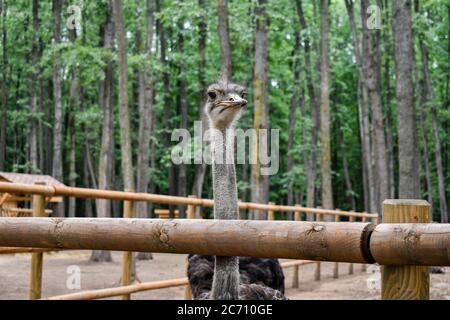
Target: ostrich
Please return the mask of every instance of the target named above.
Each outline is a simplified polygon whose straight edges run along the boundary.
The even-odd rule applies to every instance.
[[[271,300],[284,299],[284,274],[277,259],[263,259],[249,258],[190,255],[188,259],[188,276],[194,299],[234,300],[238,299],[245,300]],[[205,108],[205,112],[209,119],[212,138],[212,162],[214,205],[214,219],[239,219],[239,215],[235,168],[234,163],[234,124],[240,117],[243,109],[247,104],[245,97],[245,87],[222,80],[210,86],[207,91],[207,102]]]

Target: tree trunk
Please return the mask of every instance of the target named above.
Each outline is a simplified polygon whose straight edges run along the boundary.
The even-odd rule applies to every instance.
[[[443,167],[439,124],[436,107],[436,103],[429,68],[429,57],[428,48],[423,40],[424,34],[419,34],[419,42],[421,51],[423,71],[424,82],[426,97],[430,104],[431,111],[432,125],[435,143],[435,157],[438,180],[438,186],[440,206],[441,220],[442,223],[448,223],[448,211]]]
[[[321,92],[320,123],[321,153],[322,185],[322,207],[325,209],[334,209],[333,201],[331,169],[330,126],[330,114],[329,91],[329,76],[330,72],[329,68],[329,64],[328,13],[329,5],[328,0],[321,0],[321,69],[321,80],[320,84]]]
[[[294,137],[296,122],[296,111],[300,102],[300,101],[304,99],[303,94],[299,97],[300,93],[296,90],[291,98],[289,113],[288,134],[288,147],[287,172],[289,175],[288,188],[287,201],[287,205],[290,206],[294,205],[294,181],[295,177],[291,174],[294,166]],[[292,220],[292,212],[288,216],[288,220]]]
[[[0,130],[0,171],[6,171],[6,160],[7,130],[8,110],[7,106],[8,102],[7,70],[8,62],[7,39],[7,27],[6,23],[7,11],[7,5],[6,0],[0,0],[0,15],[2,18],[2,72],[1,76],[2,78],[2,83],[0,86],[0,90],[1,94],[0,99],[1,108],[0,111],[1,115]]]
[[[433,204],[432,189],[431,174],[429,160],[429,153],[428,146],[426,125],[427,117],[425,108],[426,104],[426,95],[425,86],[422,80],[420,86],[421,91],[420,94],[420,107],[419,118],[421,129],[421,134],[423,154],[422,155],[424,165],[425,175],[425,181],[426,185],[427,197],[428,202],[432,205]]]
[[[450,143],[449,139],[443,140],[443,166],[447,173],[450,169],[449,164],[450,163],[449,159],[450,153]],[[447,113],[450,108],[450,72],[447,72],[446,76],[445,85],[445,93],[444,100],[442,104]],[[450,61],[450,25],[448,26],[447,41],[447,53],[448,61]],[[445,132],[450,132],[450,119],[446,119],[442,125]],[[447,21],[450,21],[450,4],[447,7]]]
[[[38,118],[38,148],[39,152],[38,157],[39,167],[38,165],[39,171],[43,174],[48,174],[45,168],[46,166],[46,159],[45,157],[47,145],[44,141],[44,133],[46,129],[43,123],[42,119],[45,119],[46,105],[47,89],[45,85],[45,81],[41,79],[39,87],[39,112],[41,113],[41,117]]]
[[[304,95],[303,90],[300,83],[300,64],[299,60],[300,50],[300,37],[298,32],[296,32],[295,37],[295,47],[293,51],[293,61],[292,65],[294,77],[293,84],[294,82],[292,95],[290,103],[289,113],[288,130],[288,144],[287,148],[288,152],[287,165],[287,172],[289,176],[288,182],[288,186],[287,203],[290,206],[294,205],[294,181],[295,177],[293,176],[292,172],[294,165],[294,142],[296,122],[296,113],[299,103],[304,103]],[[292,213],[288,213],[288,220],[292,220]]]
[[[243,186],[243,190],[238,190],[239,196],[239,201],[250,201],[251,195],[251,166],[250,161],[245,161],[241,167],[241,174]],[[255,30],[256,19],[255,19],[253,2],[252,0],[248,0],[249,5],[247,13],[250,18],[249,25],[249,30]],[[253,124],[253,112],[244,112],[241,122],[242,126],[246,128],[251,128]],[[245,78],[244,82],[246,87],[249,88],[253,85],[254,71],[254,62],[249,67],[249,71]],[[247,57],[251,57],[254,53],[254,33],[251,41],[249,41],[245,47],[244,52]],[[241,219],[247,219],[251,218],[251,212],[245,210],[241,210],[240,215]],[[211,175],[207,175],[208,179],[212,176]]]
[[[371,158],[372,149],[371,142],[370,128],[369,111],[369,96],[367,86],[363,85],[364,79],[363,65],[361,55],[361,49],[356,30],[356,25],[354,15],[354,4],[352,0],[346,0],[345,3],[350,23],[354,51],[356,62],[358,69],[358,88],[360,93],[359,98],[363,98],[359,102],[359,111],[360,129],[362,148],[363,174],[365,177],[365,211],[375,212],[377,205],[375,193],[375,181],[373,173],[373,168]]]
[[[88,218],[92,218],[94,217],[92,205],[92,200],[90,199],[86,199],[82,202],[84,202],[84,216]],[[90,188],[91,185],[89,181],[89,172],[86,161],[84,161],[83,168],[83,176],[84,184],[83,182],[84,187],[89,188]]]
[[[153,83],[151,63],[152,56],[153,24],[154,17],[153,14],[153,0],[147,0],[146,15],[146,21],[147,29],[144,53],[146,58],[145,65],[145,70],[139,72],[138,76],[139,80],[139,115],[140,113],[139,124],[138,152],[137,169],[137,192],[148,193],[150,156],[150,138],[152,135],[151,126],[153,111]],[[142,218],[148,218],[148,202],[138,202],[136,205],[136,216]],[[137,254],[137,260],[147,260],[152,259],[152,254],[141,252]],[[140,34],[140,29],[138,26],[138,31]],[[142,42],[139,47],[142,48]]]
[[[69,156],[69,184],[72,188],[76,186],[77,173],[76,168],[76,132],[75,115],[78,110],[79,112],[80,93],[80,89],[78,75],[78,70],[74,69],[73,68],[72,73],[69,101],[69,143],[70,147]],[[68,209],[69,217],[76,217],[76,198],[70,196],[69,201],[69,207]],[[69,30],[69,37],[72,43],[75,43],[77,35],[76,34],[76,30]]]
[[[307,167],[307,207],[313,207],[316,205],[315,198],[315,184],[317,169],[317,148],[319,132],[319,125],[320,119],[318,102],[316,96],[316,89],[314,85],[311,58],[311,51],[310,40],[306,32],[308,29],[305,19],[301,0],[296,0],[296,6],[302,32],[305,54],[306,80],[311,112],[312,121],[311,136],[311,154],[309,159],[309,163]],[[307,216],[308,220],[312,220],[314,215],[308,214]]]
[[[388,158],[388,166],[389,182],[390,198],[395,200],[396,196],[395,171],[394,167],[395,163],[393,131],[394,130],[393,125],[391,102],[391,88],[390,61],[392,53],[391,44],[389,37],[389,28],[385,28],[383,37],[384,41],[384,51],[385,55],[384,70],[385,100],[384,105],[386,121],[386,143]],[[382,9],[385,14],[383,22],[388,26],[390,22],[390,18],[388,4],[388,0],[386,0],[383,5]]]
[[[170,76],[167,58],[167,41],[163,23],[159,17],[157,20],[157,27],[160,43],[160,62],[163,67],[163,84],[164,116],[164,123],[163,125],[165,129],[164,136],[165,145],[168,150],[171,136],[170,132],[171,124],[170,119],[172,119],[172,101],[170,95]],[[168,173],[169,195],[176,197],[177,193],[176,176],[175,167],[170,160],[168,169]],[[175,206],[169,204],[170,218],[175,218]],[[156,11],[161,13],[160,1],[156,0]]]
[[[348,197],[350,201],[351,205],[353,211],[356,211],[356,202],[349,172],[349,170],[347,158],[345,150],[343,150],[343,155],[342,153],[343,161],[343,167],[345,180],[348,194]]]
[[[302,122],[302,130],[301,134],[302,136],[300,144],[305,146],[308,142],[307,124],[307,117],[308,117],[306,109],[306,101],[305,92],[302,88],[302,99],[300,103],[301,116]],[[308,182],[304,187],[303,186],[297,196],[299,199],[294,203],[303,205],[303,199],[305,194],[306,194]],[[303,165],[308,175],[310,160],[308,156],[303,156]],[[314,220],[314,214],[306,214],[306,219],[309,221]]]
[[[69,144],[70,148],[69,155],[69,183],[70,187],[76,187],[76,180],[77,176],[76,167],[76,136],[75,119],[74,110],[69,109],[70,114],[69,125]],[[68,217],[76,217],[76,197],[70,197],[69,200]],[[72,82],[73,87],[74,82]]]
[[[258,0],[255,9],[256,23],[255,44],[254,67],[254,128],[258,137],[254,143],[254,148],[256,163],[252,165],[252,182],[251,201],[257,203],[268,203],[268,176],[260,174],[262,168],[260,156],[261,150],[267,150],[267,141],[259,138],[261,129],[268,130],[268,37],[268,17],[266,9],[267,4],[267,0]],[[253,214],[255,220],[266,220],[266,212],[254,211]]]
[[[364,152],[363,156],[365,159],[368,175],[367,174],[368,179],[370,200],[370,212],[375,213],[377,210],[376,181],[374,170],[373,160],[372,156],[373,150],[373,145],[370,120],[369,116],[370,110],[368,94],[368,90],[366,86],[363,86],[362,79],[360,84],[363,98],[362,108],[363,125],[364,133]]]
[[[135,191],[135,186],[133,172],[133,166],[131,144],[130,124],[128,102],[128,80],[127,57],[127,52],[125,36],[125,30],[123,14],[122,1],[120,0],[113,0],[113,11],[114,21],[118,52],[119,76],[119,115],[120,131],[121,153],[122,154],[121,161],[122,174],[123,178],[124,189],[128,191]]]
[[[20,98],[21,99],[20,89],[22,77],[22,68],[19,68],[17,72],[17,78],[15,82],[15,91],[14,100],[18,102]],[[16,127],[14,128],[13,129],[13,150],[21,150],[20,147],[20,142],[18,138],[18,128]],[[12,155],[12,162],[13,166],[18,165],[21,160],[20,159],[20,154],[19,154],[15,152]],[[26,29],[27,31],[27,27],[24,27],[24,33]]]
[[[113,82],[114,71],[113,62],[109,61],[104,71],[105,77],[100,84],[100,92],[99,99],[102,110],[102,124],[101,145],[98,169],[98,185],[99,189],[111,189],[113,172],[114,137],[113,116]],[[102,28],[103,36],[103,47],[108,50],[113,50],[114,38],[114,26],[112,18],[112,3],[108,0],[108,8],[106,20]],[[101,218],[106,217],[111,217],[111,200],[96,200],[97,217]],[[94,250],[91,255],[90,260],[95,262],[112,261],[112,257],[109,251]]]
[[[81,122],[81,130],[84,134],[85,139],[84,149],[83,178],[83,185],[87,188],[93,187],[94,189],[98,189],[98,185],[96,182],[96,178],[94,173],[92,169],[91,183],[89,179],[91,175],[90,169],[89,171],[91,161],[91,157],[89,153],[89,144],[90,142],[88,138],[88,128],[87,130],[89,124]],[[90,218],[94,217],[93,210],[93,199],[86,199],[81,202],[84,204],[84,217]],[[79,92],[80,96],[79,103],[80,110],[84,110],[84,101],[85,93],[83,89],[79,86]],[[82,43],[84,46],[86,42],[84,36],[82,39]]]
[[[63,144],[62,130],[63,122],[62,97],[61,70],[61,58],[60,56],[59,49],[57,49],[53,58],[53,84],[54,106],[54,119],[53,142],[53,157],[52,166],[53,164],[52,175],[56,180],[63,181],[63,160],[62,162]],[[62,0],[53,0],[54,30],[54,43],[57,47],[61,42],[61,24]],[[59,217],[64,217],[65,213],[64,206],[64,201],[56,205],[55,215]]]
[[[313,10],[313,20],[311,21],[314,29],[318,31],[320,27],[319,25],[320,19],[318,7],[318,2],[320,2],[320,0],[312,0]],[[320,67],[321,65],[321,59],[317,57],[316,61],[316,65],[315,67],[317,71],[317,81],[316,79],[317,92],[318,92],[316,97],[317,101],[317,111],[319,115],[320,100],[321,97],[318,90],[319,90],[321,73]],[[312,40],[312,43],[314,48],[314,52],[319,56],[320,56],[320,37],[315,36]],[[319,126],[320,120],[320,115],[319,118],[318,126]]]
[[[207,14],[204,0],[198,0],[199,10],[205,13],[200,16],[200,20],[198,24],[199,33],[198,48],[199,59],[198,70],[198,80],[200,96],[198,113],[202,126],[201,132],[202,136],[206,130],[208,125],[206,117],[204,113],[206,82],[205,71],[206,73],[206,57],[205,53],[207,36],[207,26],[206,21],[204,18]],[[192,194],[199,198],[203,197],[202,196],[203,185],[206,171],[206,166],[203,160],[202,153],[198,155],[202,158],[201,163],[195,164],[195,175],[192,190]],[[196,218],[200,218],[200,207],[196,207],[196,212],[195,214]],[[203,151],[203,145],[199,146],[199,151]]]
[[[377,212],[381,212],[381,203],[390,196],[389,185],[389,177],[387,153],[383,119],[383,113],[381,97],[380,74],[380,50],[379,52],[380,39],[379,30],[376,31],[375,41],[372,40],[372,32],[375,32],[369,29],[367,25],[369,18],[367,11],[371,3],[367,0],[361,0],[361,20],[363,28],[362,49],[362,60],[364,79],[364,85],[367,87],[371,103],[373,134],[374,137],[373,146],[375,166],[376,186],[377,186],[376,195],[377,202],[376,207]]]
[[[178,81],[178,88],[177,105],[178,113],[181,117],[181,128],[188,130],[188,109],[187,94],[185,73],[186,69],[185,65],[182,59],[179,61],[178,72],[179,70]],[[178,167],[178,196],[187,197],[187,169],[185,164],[179,164]],[[181,20],[177,22],[178,36],[177,46],[178,52],[182,57],[184,54],[184,40],[183,31],[184,33],[183,21]],[[179,206],[180,218],[185,218],[186,206]]]
[[[228,0],[217,0],[218,22],[218,28],[219,38],[221,53],[221,79],[230,81],[232,77],[232,59],[230,42],[229,31],[228,14],[228,10],[227,6]]]
[[[363,112],[362,89],[362,85],[360,80],[358,79],[357,101],[358,107],[358,117],[360,136],[361,150],[362,168],[362,172],[364,200],[364,210],[368,212],[370,209],[370,191],[369,182],[367,160],[366,162],[365,151],[366,150],[365,143],[366,141],[364,132],[365,130],[363,118]]]
[[[419,171],[418,156],[417,135],[416,118],[413,89],[413,46],[411,12],[411,0],[398,0],[392,2],[392,9],[395,64],[396,86],[398,134],[399,158],[399,198],[412,199],[416,199],[420,196],[419,191]]]
[[[150,68],[151,53],[147,51],[147,39],[145,49],[142,40],[142,32],[140,27],[138,25],[136,32],[136,54],[141,55],[145,54],[146,59],[145,64],[145,69],[138,70],[138,101],[139,117],[138,140],[137,169],[137,192],[141,192],[146,193],[148,189],[149,161],[149,150],[151,114],[151,108],[152,101],[148,102],[146,94],[146,72],[151,76],[151,71],[145,70]],[[142,218],[147,218],[147,202],[137,202],[136,207],[137,215]],[[153,2],[148,0],[147,5],[151,7],[146,9],[150,11],[151,18],[150,19],[152,24],[153,14]],[[138,12],[137,20],[141,26],[141,17]],[[151,30],[150,38],[153,36],[152,29]],[[148,83],[151,87],[152,83]],[[152,90],[152,88],[147,89]]]
[[[150,143],[150,166],[151,168],[155,168],[157,167],[156,150],[156,143],[154,139],[152,139]],[[151,130],[152,132],[156,132],[156,113],[154,109],[154,107],[152,111],[151,124]],[[151,193],[155,193],[156,191],[156,184],[154,183],[150,183],[150,187],[149,192]],[[152,218],[154,217],[152,213],[154,207],[153,203],[149,203],[149,210]],[[154,104],[155,101],[155,91],[153,91],[153,95],[152,100]]]
[[[43,140],[47,142],[44,145],[45,165],[44,170],[45,174],[51,175],[53,166],[52,164],[53,156],[53,147],[51,143],[53,135],[53,128],[49,128],[43,125],[44,129],[43,136]],[[45,116],[47,119],[51,119],[53,116],[54,108],[50,103],[48,104],[44,104]],[[52,81],[48,80],[45,84],[43,89],[48,100],[52,91],[51,86],[52,88]]]
[[[30,80],[30,130],[29,134],[30,166],[30,173],[38,173],[39,169],[38,156],[38,141],[37,137],[38,133],[38,117],[37,88],[39,87],[38,78],[38,66],[37,66],[39,58],[39,30],[40,26],[39,15],[39,0],[33,0],[32,5],[32,18],[33,22],[32,25],[33,31],[31,59],[32,68]]]

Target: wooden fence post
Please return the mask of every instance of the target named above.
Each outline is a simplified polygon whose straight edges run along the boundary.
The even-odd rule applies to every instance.
[[[295,265],[294,267],[293,276],[293,282],[292,287],[294,288],[298,288],[299,286],[299,265]],[[301,221],[301,212],[299,211],[295,211],[294,217],[295,221]],[[302,206],[298,204],[294,205],[299,207]]]
[[[190,219],[195,219],[196,211],[196,206],[194,205],[188,205],[187,212],[187,218]],[[184,289],[184,300],[192,300],[192,292],[189,284],[187,284]],[[186,257],[186,273],[187,275],[188,264],[188,260]],[[198,198],[194,195],[190,195],[189,198]]]
[[[123,252],[123,259],[122,282],[122,286],[126,286],[131,284],[132,273],[133,253],[131,252]],[[133,218],[134,203],[133,201],[124,201],[123,216],[123,218]],[[130,294],[126,294],[122,296],[123,301],[124,300],[130,300],[131,295]]]
[[[366,272],[367,270],[367,266],[366,264],[362,264],[361,269],[362,272]],[[367,222],[367,217],[363,216],[365,217],[362,217],[362,222]],[[362,212],[365,214],[367,214],[367,212]]]
[[[430,280],[429,267],[425,266],[381,266],[382,296],[382,300],[429,300],[429,286]],[[383,204],[382,219],[382,223],[431,223],[431,206],[427,201],[421,200],[385,200]],[[411,241],[419,241],[419,239],[414,238],[414,234],[411,234]]]
[[[379,217],[378,216],[373,218],[372,219],[373,224],[378,225],[379,223]]]
[[[188,205],[187,210],[187,218],[190,219],[195,219],[196,206],[194,205]],[[194,195],[190,195],[189,198],[196,198],[196,196]]]
[[[333,278],[337,279],[338,277],[339,279],[339,263],[337,262],[334,263],[333,274]],[[340,222],[340,217],[339,215],[335,215],[335,222]],[[337,209],[335,210],[339,210],[339,211],[341,210]]]
[[[32,253],[31,260],[30,287],[29,298],[32,300],[40,299],[42,290],[42,279],[43,257],[43,252]],[[37,218],[46,216],[45,209],[45,200],[44,196],[40,195],[33,195],[32,199],[32,203],[33,217]]]
[[[273,210],[269,210],[268,213],[268,220],[271,221],[275,220],[275,214]],[[270,205],[275,205],[275,203],[271,202],[267,203]]]
[[[320,281],[321,279],[321,263],[319,260],[316,265],[315,274],[315,281]],[[322,214],[316,214],[316,221],[319,222],[322,220]],[[318,207],[319,209],[322,207]]]
[[[349,265],[348,274],[351,275],[354,273],[354,267],[353,263],[350,263]],[[354,216],[350,216],[349,218],[349,222],[355,222],[355,218]]]

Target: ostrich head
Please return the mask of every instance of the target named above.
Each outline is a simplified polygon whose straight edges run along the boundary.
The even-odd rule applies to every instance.
[[[247,104],[247,100],[245,100],[246,88],[237,84],[220,81],[217,83],[210,85],[207,91],[207,102],[205,108],[205,112],[209,119],[213,128],[218,129],[225,129],[231,127],[235,121],[239,119],[243,109]]]

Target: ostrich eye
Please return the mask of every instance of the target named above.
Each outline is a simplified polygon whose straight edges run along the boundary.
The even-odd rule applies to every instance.
[[[247,95],[247,92],[242,92],[241,95],[242,98],[245,99]]]
[[[217,96],[216,92],[212,91],[211,91],[207,93],[209,98],[214,100],[214,98],[215,100]]]

